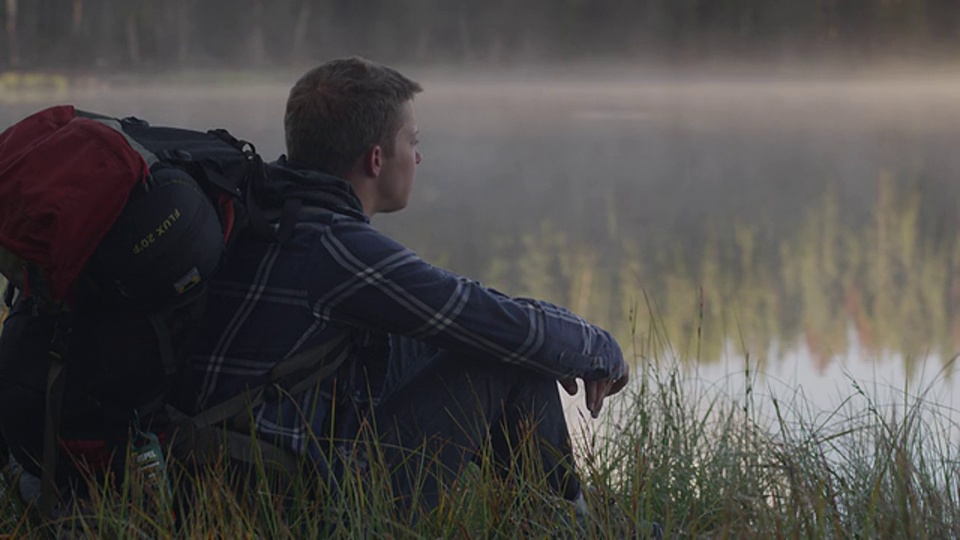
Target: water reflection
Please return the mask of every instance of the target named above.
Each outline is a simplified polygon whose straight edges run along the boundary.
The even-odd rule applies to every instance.
[[[659,333],[667,340],[644,343],[646,355],[668,354],[706,364],[718,362],[731,342],[763,361],[774,362],[800,345],[808,351],[817,371],[823,372],[833,357],[846,354],[854,338],[866,358],[902,357],[909,375],[916,360],[931,357],[949,359],[960,347],[960,321],[956,312],[960,304],[960,250],[953,227],[956,217],[925,204],[921,185],[899,180],[889,171],[880,169],[860,201],[866,211],[861,219],[848,219],[833,186],[828,185],[816,204],[798,210],[802,215],[792,230],[774,232],[762,221],[734,215],[689,229],[689,236],[669,235],[638,240],[638,232],[616,226],[615,209],[593,217],[606,234],[590,237],[572,234],[561,222],[534,219],[511,235],[490,236],[468,243],[472,259],[479,262],[473,273],[491,285],[519,294],[552,299],[612,329],[626,344]],[[420,242],[434,259],[449,260],[464,246],[461,241],[449,246]],[[456,230],[467,239],[481,233],[462,228]]]

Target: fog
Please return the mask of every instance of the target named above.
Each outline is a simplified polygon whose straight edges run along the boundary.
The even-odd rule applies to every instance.
[[[850,257],[852,243],[865,252],[861,259],[819,262],[840,267],[824,288],[860,286],[870,269],[867,253],[883,227],[897,227],[893,265],[912,265],[903,252],[942,262],[944,297],[952,281],[956,186],[960,77],[869,78],[721,77],[706,75],[589,78],[568,74],[547,79],[506,73],[483,75],[411,69],[427,90],[415,102],[425,159],[420,169],[415,199],[408,211],[376,221],[426,256],[515,293],[538,293],[561,302],[587,298],[596,320],[616,328],[627,316],[623,306],[610,304],[624,286],[662,296],[662,281],[680,271],[693,289],[725,288],[726,302],[738,303],[745,271],[763,269],[783,300],[778,308],[787,327],[800,332],[800,323],[786,324],[804,313],[803,294],[787,291],[787,249],[799,251],[819,243]],[[264,156],[274,157],[283,151],[282,112],[287,89],[295,74],[269,84],[260,80],[185,85],[162,81],[40,92],[7,103],[0,118],[4,125],[49,103],[64,102],[118,116],[136,115],[156,123],[197,128],[224,127],[255,143]],[[539,252],[546,258],[566,256],[572,260],[539,269],[518,267],[517,255]],[[616,289],[597,294],[573,291],[588,268],[595,286]],[[706,284],[703,266],[715,263],[728,282]],[[953,315],[953,304],[941,306],[944,329]],[[819,238],[805,231],[819,215]],[[630,265],[639,265],[637,277],[624,274]],[[511,268],[497,268],[498,257],[510,261]],[[527,244],[522,235],[547,236]],[[908,285],[901,271],[891,278]],[[927,340],[943,340],[925,329]],[[796,282],[798,291],[812,284]],[[862,296],[873,298],[865,284]]]

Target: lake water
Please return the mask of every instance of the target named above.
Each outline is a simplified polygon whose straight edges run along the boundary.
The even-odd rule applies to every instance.
[[[528,76],[426,76],[420,77],[427,91],[416,99],[423,155],[412,205],[404,213],[376,218],[374,223],[432,261],[512,294],[539,297],[563,304],[615,332],[634,362],[677,360],[695,378],[737,394],[745,365],[756,375],[756,386],[781,394],[798,393],[828,411],[850,393],[853,382],[884,395],[888,388],[928,393],[953,420],[958,384],[951,361],[960,349],[960,244],[957,233],[960,168],[960,76],[843,78],[722,78],[693,75],[581,80],[571,74],[549,79]],[[291,76],[279,81],[184,87],[167,83],[132,87],[89,82],[81,89],[19,94],[0,103],[0,127],[48,104],[64,102],[116,116],[137,115],[154,123],[199,128],[224,127],[254,143],[269,158],[282,152],[282,111]]]

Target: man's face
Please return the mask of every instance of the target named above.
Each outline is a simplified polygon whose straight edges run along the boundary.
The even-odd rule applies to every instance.
[[[423,157],[417,149],[418,139],[418,130],[411,100],[401,106],[402,124],[393,141],[394,146],[392,157],[384,158],[382,169],[378,183],[378,212],[391,212],[400,210],[406,207],[412,190],[416,168]]]

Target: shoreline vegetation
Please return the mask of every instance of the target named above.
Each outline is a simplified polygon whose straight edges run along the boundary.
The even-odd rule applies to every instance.
[[[416,510],[400,511],[392,502],[385,468],[375,457],[364,480],[348,472],[342,493],[333,496],[310,473],[272,485],[268,475],[255,473],[252,485],[238,492],[221,465],[210,467],[193,484],[193,503],[188,509],[158,497],[133,474],[118,486],[96,490],[83,511],[62,517],[45,530],[33,520],[4,481],[0,501],[0,532],[14,538],[42,536],[49,532],[124,538],[224,537],[445,538],[609,538],[628,535],[650,520],[662,524],[669,538],[943,538],[960,536],[960,453],[953,441],[959,430],[948,409],[925,400],[925,393],[900,392],[898,401],[880,400],[855,380],[854,391],[834,410],[816,410],[796,388],[777,395],[761,388],[749,355],[744,360],[742,391],[728,394],[693,378],[661,351],[666,343],[656,327],[649,327],[635,352],[637,384],[609,402],[605,415],[575,440],[583,481],[593,487],[593,518],[578,521],[572,507],[549,494],[540,471],[527,470],[521,477],[501,481],[488,459],[483,459],[448,490],[435,512],[412,519]],[[175,492],[186,485],[183,477],[173,473]],[[426,475],[435,465],[426,460],[421,469]],[[286,497],[276,494],[276,485],[283,485]]]

